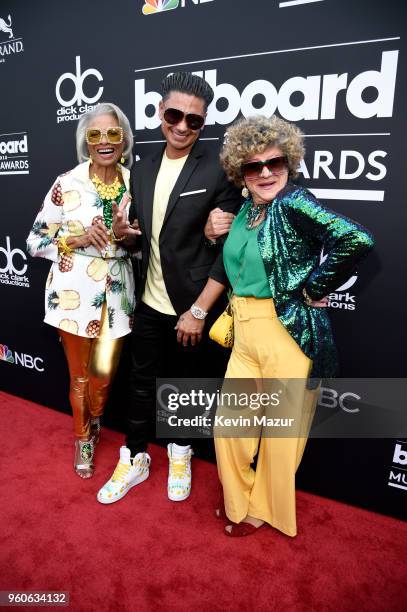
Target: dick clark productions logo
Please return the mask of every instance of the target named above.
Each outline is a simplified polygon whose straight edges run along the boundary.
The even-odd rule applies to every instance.
[[[11,247],[10,237],[6,235],[6,247],[0,246],[0,283],[10,285],[29,288],[29,279],[25,274],[27,270],[27,266],[26,262],[27,258],[24,252],[20,249]]]
[[[101,85],[95,90],[95,80],[100,83],[104,81],[102,75],[96,68],[89,68],[82,72],[80,55],[75,57],[75,73],[67,72],[63,74],[58,78],[55,89],[56,97],[61,106],[57,111],[57,123],[78,120],[82,114],[86,113],[94,109],[97,103],[100,99],[105,88]],[[95,91],[95,95],[87,95],[84,90],[84,81],[90,78],[92,81],[92,85],[87,83],[86,88],[87,92],[91,88]]]

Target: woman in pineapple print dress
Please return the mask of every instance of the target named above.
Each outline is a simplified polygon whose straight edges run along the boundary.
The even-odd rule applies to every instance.
[[[100,420],[118,363],[124,337],[131,332],[134,295],[134,279],[130,258],[119,236],[114,234],[114,220],[128,216],[129,200],[129,168],[132,164],[133,137],[128,119],[118,107],[109,103],[103,103],[79,119],[76,136],[79,165],[57,178],[44,200],[27,240],[27,249],[31,255],[50,259],[53,263],[46,282],[45,303],[45,322],[57,328],[61,337],[70,373],[70,400],[73,412],[75,439],[74,469],[80,477],[87,478],[93,475],[94,447],[99,438]]]

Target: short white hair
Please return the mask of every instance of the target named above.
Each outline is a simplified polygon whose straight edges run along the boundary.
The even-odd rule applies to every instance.
[[[124,165],[130,169],[133,164],[133,135],[129,120],[120,108],[112,103],[104,102],[97,105],[96,108],[82,115],[79,120],[76,132],[76,146],[78,161],[81,163],[89,159],[89,154],[86,139],[86,132],[87,128],[93,119],[98,116],[107,114],[116,117],[119,124],[123,129],[125,146],[123,152],[125,159]]]

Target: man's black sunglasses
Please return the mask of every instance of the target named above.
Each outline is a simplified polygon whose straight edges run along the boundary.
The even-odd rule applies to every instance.
[[[164,118],[167,123],[171,125],[175,125],[181,122],[185,117],[185,121],[189,129],[196,131],[202,128],[206,119],[200,115],[192,113],[185,113],[178,109],[173,108],[169,108],[164,111]]]

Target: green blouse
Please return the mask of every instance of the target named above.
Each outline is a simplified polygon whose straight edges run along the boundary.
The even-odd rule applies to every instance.
[[[234,294],[243,297],[270,298],[272,295],[259,249],[258,240],[258,233],[263,224],[262,223],[252,229],[247,229],[246,225],[247,221],[246,216],[248,206],[244,206],[240,211],[233,222],[232,226],[227,239],[224,245],[223,254],[224,266]]]

